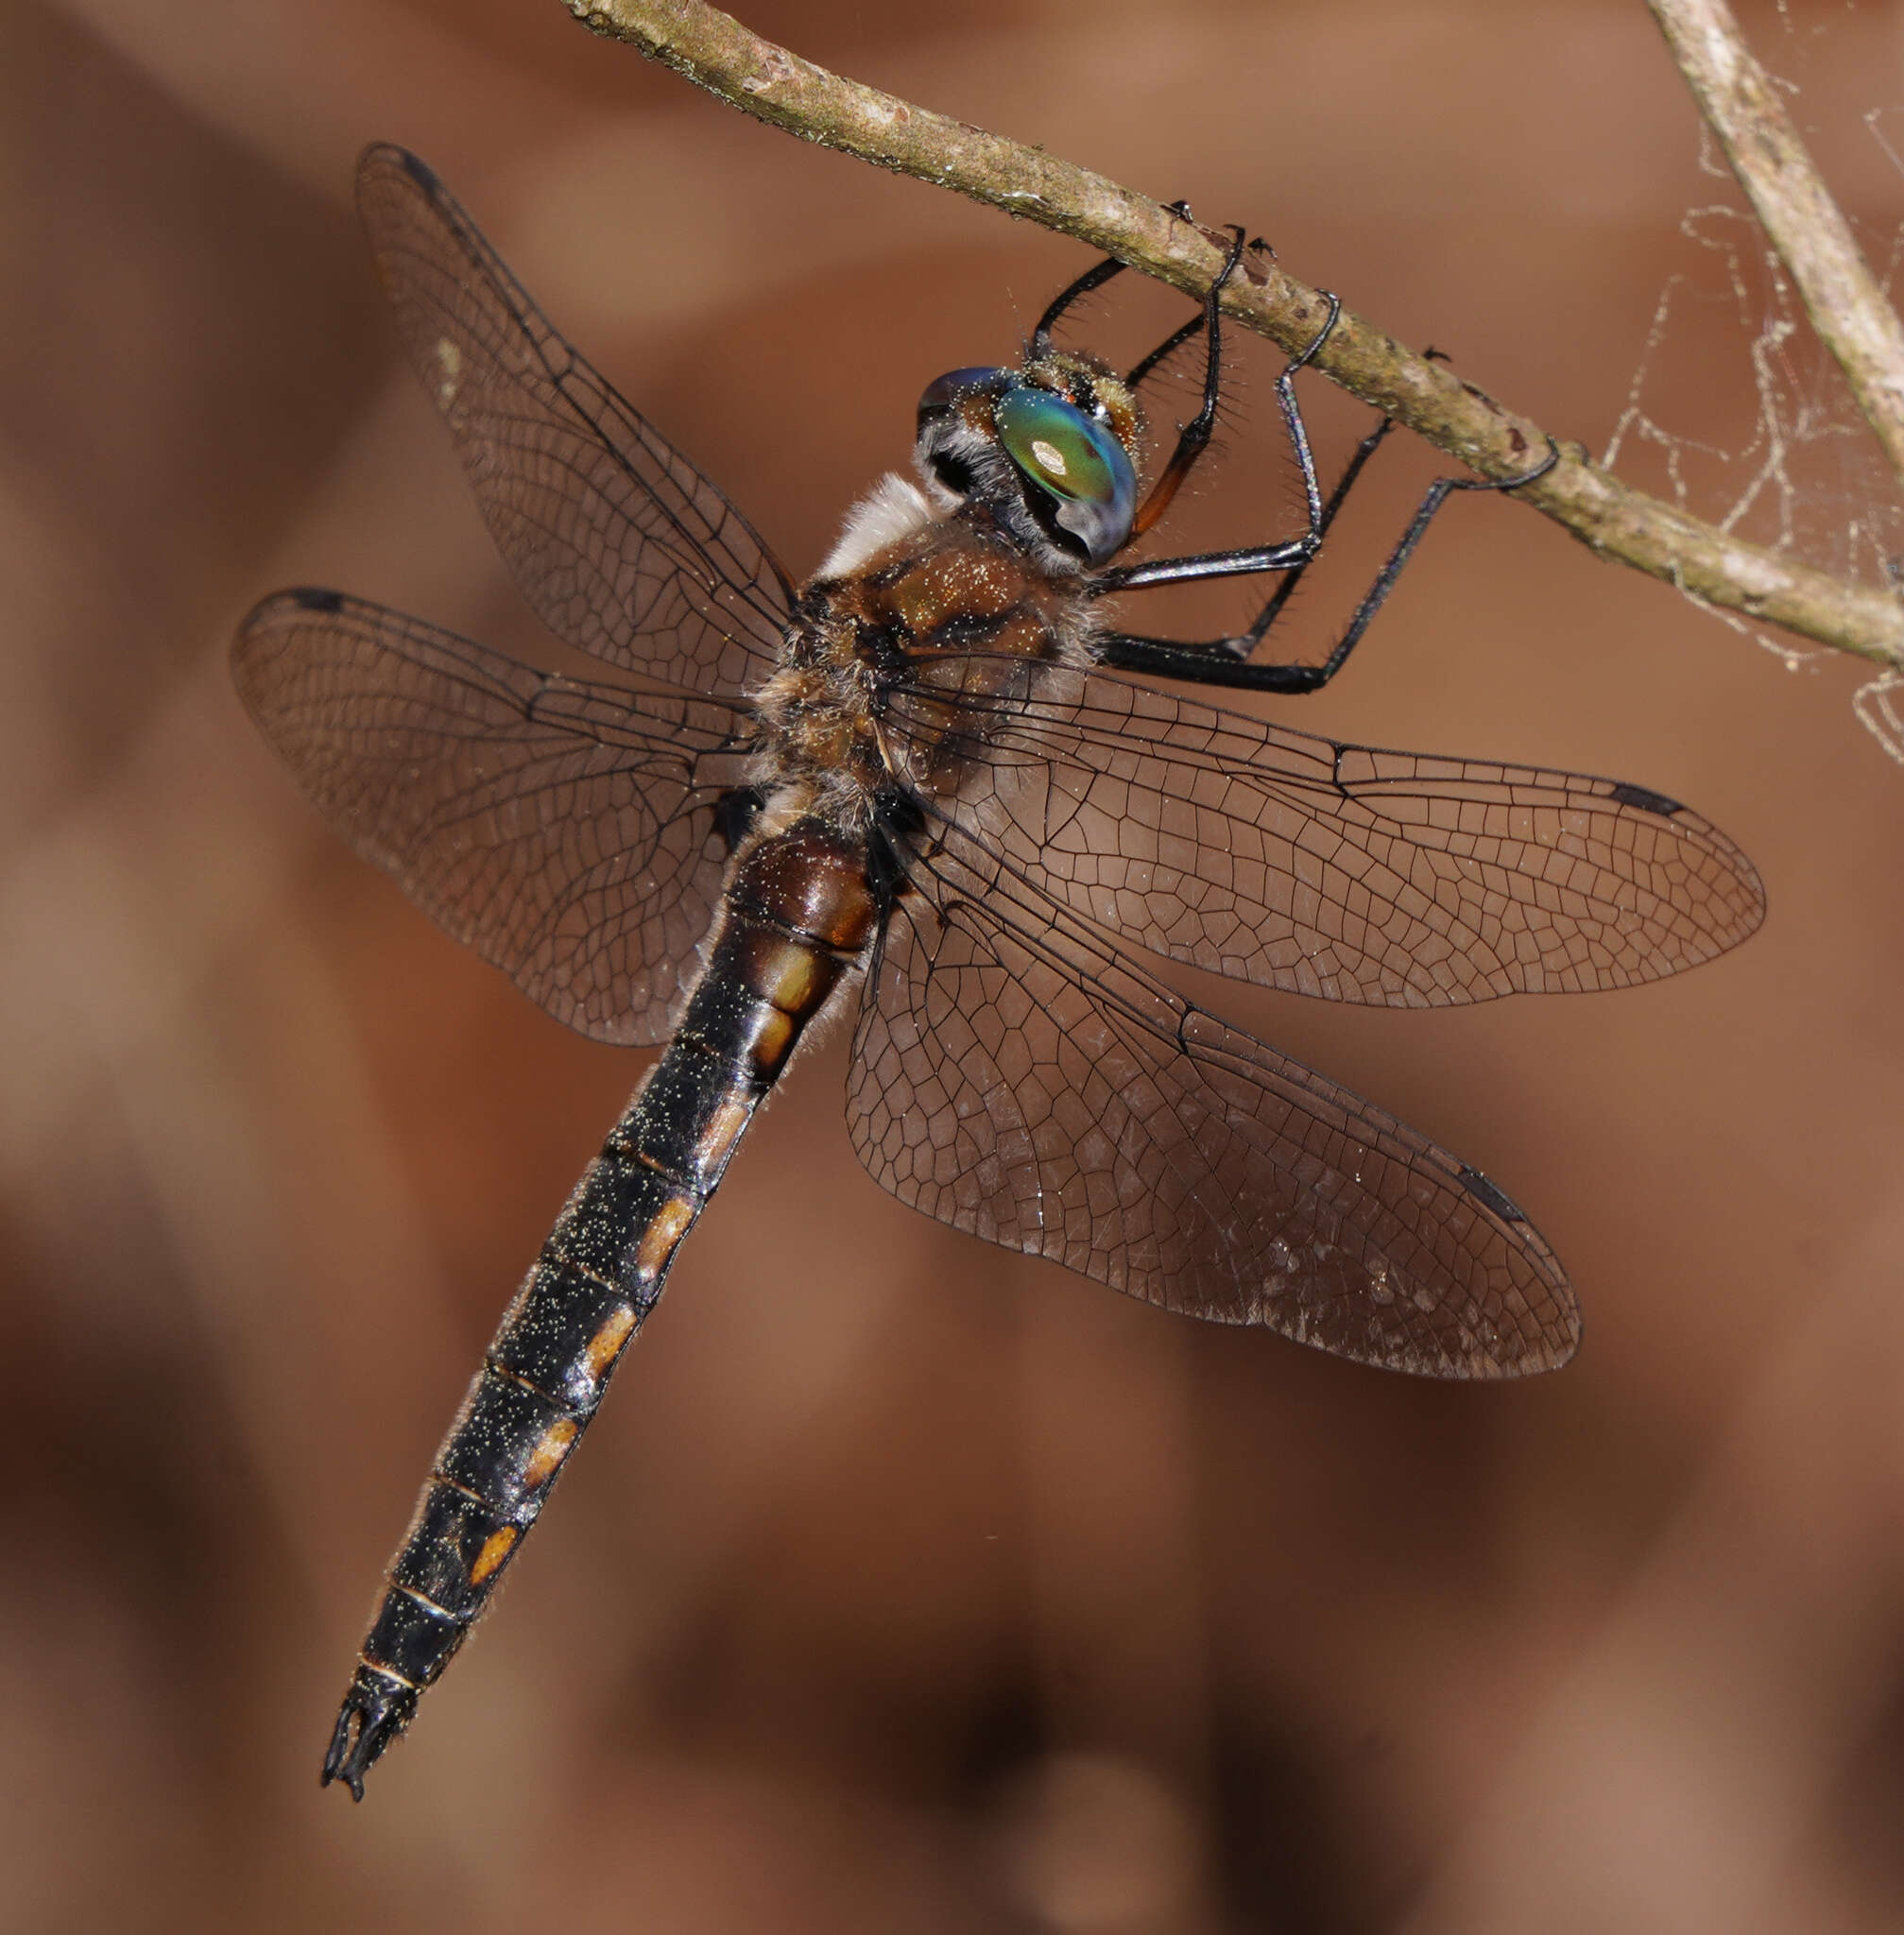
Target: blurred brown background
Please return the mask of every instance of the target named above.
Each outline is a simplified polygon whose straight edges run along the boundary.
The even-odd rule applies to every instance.
[[[434,163],[564,328],[806,568],[854,492],[905,455],[917,391],[944,368],[1007,356],[1081,250],[754,126],[574,25],[557,0],[74,0],[0,9],[0,1237],[10,1481],[0,1578],[0,1926],[26,1930],[420,1927],[778,1931],[1863,1931],[1904,1923],[1904,775],[1854,722],[1844,661],[1780,659],[1504,503],[1457,502],[1347,676],[1280,717],[1364,740],[1604,770],[1695,802],[1757,858],[1773,916],[1744,950],[1675,985],[1435,1016],[1349,1012],[1225,988],[1218,1004],[1452,1144],[1526,1204],[1576,1276],[1588,1341],[1565,1375],[1509,1390],[1423,1386],[1166,1317],[927,1224],[864,1177],[843,1134],[841,1038],[804,1059],[740,1158],[500,1607],[353,1809],[315,1774],[382,1567],[497,1312],[641,1065],[564,1034],[340,849],[248,729],[224,672],[235,619],[281,583],[331,582],[534,651],[427,404],[400,365],[348,206],[354,150],[397,138]],[[1602,447],[1621,412],[1690,208],[1725,196],[1638,0],[874,6],[763,0],[746,17],[812,57],[1268,234],[1291,267],[1562,434]],[[1803,0],[1747,13],[1850,207],[1882,238],[1904,188],[1858,117],[1898,94],[1904,8]],[[1226,454],[1176,528],[1218,542],[1295,528],[1263,346],[1246,344]],[[1721,301],[1676,316],[1650,405],[1683,435],[1736,442],[1754,429],[1750,347]],[[1290,633],[1319,650],[1434,463],[1398,438]],[[1829,446],[1794,502],[1821,557],[1853,514],[1895,515],[1850,440]],[[1111,343],[1146,342],[1182,305],[1124,285],[1097,312]],[[1326,469],[1364,419],[1318,383],[1310,393]]]

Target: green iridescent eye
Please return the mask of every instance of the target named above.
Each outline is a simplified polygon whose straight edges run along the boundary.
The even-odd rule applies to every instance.
[[[1112,437],[1067,401],[1044,390],[1020,385],[1009,390],[995,406],[995,423],[1005,449],[1021,470],[1055,494],[1068,499],[1105,503],[1116,494],[1117,484],[1112,453],[1120,459],[1124,454]]]
[[[1059,396],[1029,385],[1016,385],[1000,398],[994,408],[994,422],[1002,445],[1021,472],[1060,503],[1055,521],[1079,540],[1093,564],[1107,558],[1127,539],[1136,498],[1135,475],[1126,452],[1111,431]]]

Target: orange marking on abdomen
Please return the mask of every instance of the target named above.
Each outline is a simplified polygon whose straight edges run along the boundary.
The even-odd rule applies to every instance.
[[[547,1482],[559,1467],[578,1434],[579,1425],[573,1419],[561,1419],[549,1427],[538,1442],[523,1470],[523,1481],[527,1488],[534,1489]]]
[[[586,1348],[585,1362],[591,1379],[599,1382],[613,1366],[622,1349],[636,1327],[636,1317],[632,1307],[623,1305],[607,1319],[591,1339]]]
[[[494,1532],[487,1538],[471,1568],[470,1576],[472,1585],[481,1585],[498,1569],[511,1550],[519,1536],[518,1529],[503,1528]]]
[[[811,944],[791,939],[768,940],[762,930],[746,964],[752,989],[776,1008],[789,1015],[803,1014],[813,1005],[820,990],[823,972],[822,958]]]
[[[773,1006],[763,1011],[754,1030],[751,1051],[752,1059],[757,1070],[763,1073],[776,1070],[789,1046],[793,1031],[792,1018]]]
[[[669,1200],[658,1213],[643,1235],[636,1252],[635,1263],[643,1277],[652,1280],[660,1275],[694,1220],[696,1206],[692,1198],[678,1196]]]
[[[696,1159],[703,1172],[718,1168],[747,1125],[751,1113],[749,1104],[738,1099],[729,1099],[715,1110],[695,1145]]]

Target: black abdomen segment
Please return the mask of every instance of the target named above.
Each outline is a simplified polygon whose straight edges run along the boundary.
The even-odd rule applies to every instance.
[[[593,1413],[620,1357],[659,1298],[672,1260],[802,1031],[870,937],[876,915],[863,849],[805,820],[746,849],[728,884],[716,942],[669,1045],[579,1183],[502,1323],[464,1405],[438,1453],[338,1716],[321,1779],[343,1779],[360,1800],[364,1773],[412,1718],[421,1692],[440,1674],[483,1610]]]

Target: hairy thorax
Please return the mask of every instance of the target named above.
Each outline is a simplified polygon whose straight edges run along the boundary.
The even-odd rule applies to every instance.
[[[1077,577],[1051,579],[1033,568],[1020,550],[970,508],[942,515],[910,482],[889,477],[852,515],[839,547],[798,596],[780,668],[755,696],[762,730],[759,785],[802,811],[817,813],[849,832],[866,829],[878,796],[897,778],[932,795],[952,792],[980,742],[1037,688],[1041,668],[1086,665],[1091,617]]]

